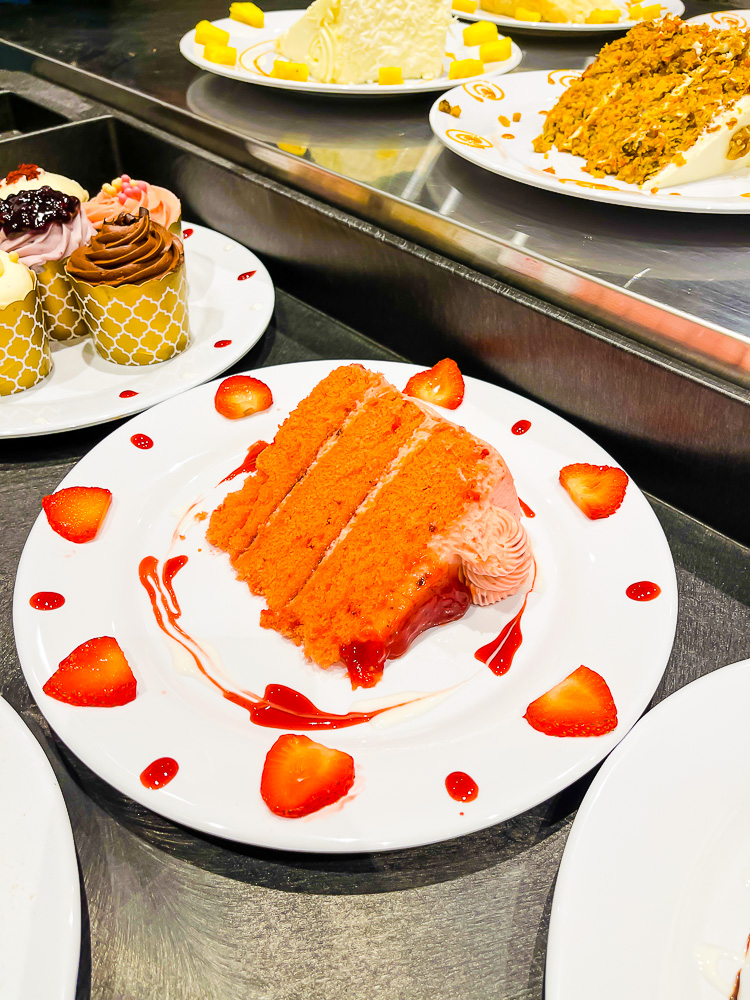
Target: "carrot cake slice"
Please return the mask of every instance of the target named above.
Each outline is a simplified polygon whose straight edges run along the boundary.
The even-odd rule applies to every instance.
[[[518,591],[527,580],[533,562],[511,474],[500,455],[487,443],[436,414],[430,407],[402,394],[379,375],[353,364],[335,370],[292,412],[257,461],[257,471],[211,515],[208,539],[229,553],[239,578],[267,602],[260,622],[301,645],[306,655],[323,668],[343,661],[355,686],[372,686],[381,675],[385,661],[400,656],[423,629],[460,618],[472,603],[489,604]]]
[[[613,175],[620,180],[657,189],[728,173],[750,164],[750,35],[738,29],[720,29],[684,23],[677,17],[670,16],[636,25],[627,35],[605,46],[591,65],[567,89],[545,118],[543,131],[533,145],[538,153],[554,148],[585,158],[585,170],[597,177]]]

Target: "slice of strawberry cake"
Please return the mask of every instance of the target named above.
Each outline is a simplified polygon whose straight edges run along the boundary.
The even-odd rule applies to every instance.
[[[490,604],[518,591],[528,579],[533,560],[511,474],[496,449],[393,387],[385,378],[358,365],[341,366],[320,382],[283,422],[273,442],[258,457],[255,472],[211,514],[208,541],[227,551],[240,579],[267,601],[260,622],[301,645],[308,657],[324,668],[343,661],[355,686],[372,686],[380,678],[386,660],[399,657],[423,629],[459,619],[472,603]]]

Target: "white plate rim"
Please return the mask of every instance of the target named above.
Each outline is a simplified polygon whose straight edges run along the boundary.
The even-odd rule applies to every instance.
[[[599,807],[600,795],[606,788],[612,774],[643,739],[649,739],[654,729],[663,729],[664,720],[681,711],[683,706],[700,697],[705,689],[716,686],[732,685],[736,676],[750,672],[750,658],[718,668],[689,682],[661,701],[641,718],[606,759],[588,789],[577,812],[568,836],[556,879],[550,917],[545,968],[545,995],[548,1000],[575,1000],[575,987],[561,980],[564,955],[567,946],[564,913],[574,895],[577,871],[581,863],[580,846],[588,819]]]
[[[750,24],[750,9],[726,9],[703,14],[697,15],[687,19],[686,23],[691,24],[712,24],[716,27],[722,27],[723,25],[715,19],[726,16],[729,21],[737,17],[744,19]]]
[[[48,1000],[73,1000],[76,992],[80,955],[81,918],[80,881],[75,844],[66,804],[53,769],[44,751],[18,712],[0,694],[0,720],[4,734],[3,741],[12,733],[13,753],[33,761],[37,781],[42,785],[55,830],[56,867],[67,887],[64,897],[59,891],[54,898],[54,906],[60,911],[59,934],[54,940],[37,942],[46,957],[55,967],[54,979],[59,986],[48,994]]]
[[[440,101],[457,102],[465,96],[462,86],[457,86],[437,97],[429,112],[430,126],[434,135],[452,152],[480,168],[526,185],[564,196],[642,209],[700,214],[716,214],[741,215],[750,213],[750,197],[713,198],[684,195],[678,198],[665,194],[643,194],[637,189],[604,190],[563,185],[553,176],[549,176],[540,171],[529,172],[516,165],[518,161],[509,158],[505,163],[497,155],[492,160],[479,154],[485,150],[477,150],[459,143],[446,134],[449,128],[457,129],[455,122],[448,122],[446,114],[438,111]],[[555,73],[580,75],[582,70],[556,69],[529,71],[508,76],[500,89],[507,90],[546,78]],[[489,127],[496,128],[496,120],[487,123]],[[494,145],[487,151],[491,154],[495,152]],[[559,95],[555,92],[552,101]]]
[[[216,364],[211,365],[208,371],[195,373],[192,378],[185,378],[181,385],[149,391],[139,390],[137,396],[123,399],[118,396],[109,409],[101,410],[96,408],[89,416],[73,420],[62,418],[36,425],[31,419],[19,429],[4,426],[0,419],[0,439],[10,440],[55,434],[96,426],[132,416],[177,394],[216,377],[236,363],[260,340],[268,326],[275,306],[275,290],[267,269],[261,260],[249,249],[235,240],[207,227],[183,220],[182,225],[183,232],[192,230],[189,237],[182,236],[188,258],[196,245],[215,244],[217,252],[221,244],[243,259],[242,270],[257,272],[242,291],[250,290],[260,307],[248,313],[246,327],[232,338],[232,343],[216,352]],[[181,355],[160,365],[134,366],[111,366],[131,376],[125,389],[138,382],[139,377],[146,378],[164,366],[185,367],[195,355],[196,344],[191,343]],[[20,409],[44,396],[45,390],[52,374],[35,387],[21,393],[0,397],[0,418],[4,407]],[[80,338],[72,348],[76,349],[87,343],[89,338]],[[67,345],[60,345],[53,354],[57,352],[67,350]],[[255,296],[256,288],[261,293]]]
[[[453,11],[459,18],[472,21],[487,20],[505,28],[521,30],[525,33],[532,33],[538,31],[542,31],[559,35],[594,34],[621,32],[629,30],[642,22],[636,21],[622,21],[612,24],[574,24],[566,23],[526,21],[517,20],[508,16],[495,14],[478,8],[475,12],[471,13],[460,11]],[[681,0],[660,0],[661,5],[667,13],[680,16],[684,13],[685,7]]]
[[[377,83],[357,84],[334,84],[308,80],[304,82],[285,80],[242,72],[233,67],[226,67],[207,61],[195,51],[195,28],[180,38],[179,49],[184,58],[195,66],[207,72],[245,83],[298,92],[338,97],[383,98],[404,97],[412,94],[435,92],[443,89],[448,81],[447,75],[443,74],[432,80],[406,80],[402,84],[383,86]],[[511,57],[502,63],[496,64],[496,68],[462,81],[469,83],[506,74],[517,67],[522,61],[523,53],[520,47],[511,39]],[[279,30],[289,26],[285,22],[293,23],[286,15],[305,13],[304,8],[297,10],[265,11],[265,18],[279,23]],[[224,30],[237,30],[246,27],[228,17],[210,22]],[[248,29],[252,31],[267,31],[263,29]],[[275,15],[284,15],[283,19]]]
[[[652,529],[651,548],[663,560],[659,577],[664,608],[652,669],[637,707],[628,706],[629,722],[623,705],[618,705],[620,724],[615,732],[589,741],[576,741],[582,752],[576,764],[516,801],[479,819],[447,819],[440,828],[428,834],[376,840],[363,835],[356,844],[328,839],[320,842],[304,832],[297,837],[293,823],[269,840],[244,832],[221,833],[228,839],[268,848],[317,853],[354,853],[403,849],[438,842],[480,830],[516,816],[553,796],[595,767],[636,721],[649,702],[665,670],[674,639],[677,617],[677,583],[670,547],[654,512],[631,478],[629,488],[636,496]],[[132,775],[132,780],[123,780],[119,771],[114,779],[91,754],[89,747],[79,745],[75,738],[69,740],[58,717],[60,705],[42,693],[42,683],[36,674],[35,642],[25,624],[28,616],[26,596],[34,591],[33,549],[46,527],[44,515],[40,513],[29,535],[19,565],[14,593],[13,616],[16,642],[23,671],[34,696],[51,725],[79,759],[125,795],[176,822],[216,835],[216,825],[196,815],[194,807],[184,810],[169,801],[166,807]],[[533,420],[549,421],[551,426],[577,438],[591,461],[619,465],[608,453],[574,425],[544,407],[506,389],[465,376],[467,389],[474,385],[501,394]],[[56,488],[77,484],[85,468],[106,450],[114,437],[128,437],[138,423],[133,419],[112,432],[73,468]],[[302,366],[316,373],[316,381],[338,365],[362,362],[343,359],[300,362],[258,369],[248,373],[271,382],[276,375]],[[403,384],[410,375],[424,369],[402,362],[364,362],[372,370],[381,371],[395,384]],[[217,381],[194,388],[191,394],[213,393]],[[162,412],[187,398],[184,394],[158,405]],[[450,413],[448,419],[460,419],[460,413]],[[85,482],[92,478],[86,471]]]

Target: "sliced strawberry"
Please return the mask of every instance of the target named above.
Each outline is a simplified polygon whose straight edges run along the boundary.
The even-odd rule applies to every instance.
[[[82,487],[78,486],[63,489],[43,498],[42,505],[51,528],[65,539],[77,543],[84,543],[92,540],[96,535],[111,503],[112,495],[108,489],[97,487]]]
[[[456,363],[450,359],[443,359],[430,369],[416,374],[409,379],[404,390],[405,394],[448,409],[456,409],[463,401],[465,389],[463,377]]]
[[[567,736],[574,737],[597,736],[611,732],[617,725],[617,710],[607,683],[599,674],[582,665],[561,682],[530,704],[524,717],[534,729],[547,735],[560,737]]]
[[[60,663],[58,668],[44,685],[43,690],[49,696],[68,704],[86,707],[114,707],[123,705],[135,699],[137,683],[126,658],[114,637],[104,636],[91,639],[78,646]]]
[[[220,384],[215,395],[215,408],[220,414],[229,419],[238,419],[267,409],[274,403],[270,388],[263,382],[250,376],[236,375],[224,379]]]
[[[622,469],[608,466],[599,466],[583,463],[578,463],[564,467],[559,474],[560,483],[569,494],[574,502],[589,519],[605,518],[617,511],[623,501],[628,483],[628,477]]]
[[[352,786],[355,775],[353,758],[344,752],[321,745],[302,735],[285,734],[279,737],[267,754],[262,774],[260,789],[262,798],[273,813],[280,816],[295,818],[310,814],[342,798]]]

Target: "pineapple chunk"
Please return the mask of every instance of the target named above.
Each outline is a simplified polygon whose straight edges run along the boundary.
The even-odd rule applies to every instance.
[[[595,9],[586,17],[586,24],[600,24],[615,23],[620,20],[621,12],[616,9]]]
[[[452,60],[449,67],[449,79],[457,79],[480,75],[484,72],[484,67],[482,61],[478,59],[465,59],[463,60]]]
[[[511,39],[505,36],[493,41],[484,43],[479,46],[479,56],[482,63],[499,62],[507,60],[511,55]]]
[[[309,74],[309,67],[305,64],[276,59],[271,73],[271,77],[293,81],[305,82],[308,78]]]
[[[497,40],[498,36],[498,27],[493,23],[485,21],[478,21],[464,28],[463,33],[463,41],[465,46],[472,46]]]
[[[256,28],[264,28],[264,13],[257,5],[251,2],[235,2],[230,5],[229,14],[230,18]]]
[[[281,150],[297,156],[304,156],[307,150],[307,146],[284,142],[278,142],[277,147]]]
[[[635,3],[628,6],[629,17],[633,20],[648,20],[660,18],[661,13],[661,8],[660,4],[655,4],[645,5],[642,3]]]
[[[541,13],[529,10],[520,6],[515,9],[514,18],[521,21],[541,22],[542,18]]]
[[[454,11],[468,13],[475,13],[477,6],[477,0],[453,0],[452,8]]]
[[[501,15],[503,12],[501,5],[501,0],[479,0],[479,5],[481,9],[494,14]]]
[[[402,67],[380,67],[378,70],[378,83],[381,85],[397,85],[403,83]]]
[[[217,27],[207,20],[202,20],[196,26],[195,42],[200,45],[204,45],[212,43],[224,46],[227,46],[229,39],[229,32]]]
[[[204,57],[207,61],[224,65],[233,66],[236,64],[237,52],[236,48],[217,43],[210,42],[205,44],[204,49]]]

